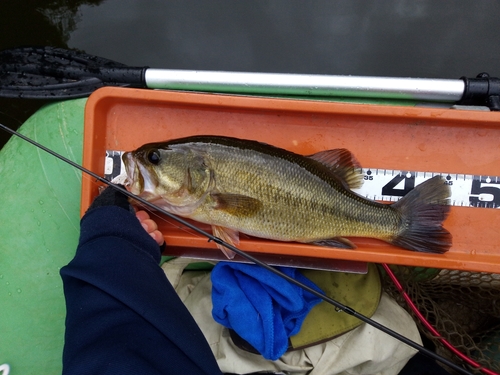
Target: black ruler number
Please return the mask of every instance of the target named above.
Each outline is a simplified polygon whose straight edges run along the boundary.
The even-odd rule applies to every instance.
[[[110,151],[112,152],[107,151],[106,153],[106,157],[112,159],[113,161],[113,169],[111,173],[112,174],[105,174],[105,178],[110,181],[114,178],[120,175],[121,171],[121,153],[117,151]]]
[[[472,182],[472,186],[469,198],[469,204],[475,207],[498,208],[500,207],[500,182],[494,182],[486,178],[481,178],[475,177]],[[486,197],[491,199],[481,200],[480,197],[481,194],[486,195]],[[490,186],[495,185],[497,186]]]
[[[415,175],[408,172],[402,172],[396,176],[385,185],[383,186],[381,191],[382,195],[391,196],[397,196],[401,197],[405,195],[412,190],[415,186]],[[403,189],[395,188],[404,180],[404,185]]]

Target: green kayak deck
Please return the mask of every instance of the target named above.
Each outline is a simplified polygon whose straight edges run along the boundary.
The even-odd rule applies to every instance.
[[[19,138],[12,137],[0,152],[0,190],[2,206],[0,213],[0,291],[1,310],[0,329],[2,337],[0,341],[0,365],[7,362],[11,368],[11,374],[52,374],[61,373],[64,332],[65,306],[59,269],[70,261],[75,251],[79,235],[81,172]],[[81,164],[83,132],[83,115],[86,98],[46,105],[21,126],[20,132],[74,161]]]

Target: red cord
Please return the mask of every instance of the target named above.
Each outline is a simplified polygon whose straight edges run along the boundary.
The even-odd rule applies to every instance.
[[[399,292],[400,292],[411,309],[417,316],[418,318],[423,324],[433,335],[437,337],[440,342],[457,356],[470,365],[489,375],[500,375],[499,373],[493,371],[483,367],[478,363],[468,357],[457,349],[450,343],[445,339],[440,334],[426,319],[420,312],[409,296],[403,288],[403,287],[395,275],[387,264],[381,264],[395,285]]]

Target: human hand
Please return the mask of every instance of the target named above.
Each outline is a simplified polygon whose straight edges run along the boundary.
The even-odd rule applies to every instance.
[[[145,210],[141,210],[136,212],[136,216],[140,222],[143,227],[147,232],[161,247],[164,243],[164,238],[162,233],[158,229],[156,222],[150,218],[149,214]]]
[[[117,206],[133,212],[131,205],[129,204],[128,197],[112,186],[108,186],[104,188],[94,200],[88,209],[89,212],[92,209],[104,206]],[[124,185],[116,185],[117,187],[124,188]]]

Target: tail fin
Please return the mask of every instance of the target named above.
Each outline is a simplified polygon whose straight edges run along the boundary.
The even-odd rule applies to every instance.
[[[400,200],[392,205],[401,215],[402,223],[400,232],[395,239],[390,242],[393,244],[411,250],[422,252],[441,253],[448,251],[451,246],[452,237],[450,233],[442,227],[442,223],[446,218],[449,212],[449,207],[446,202],[450,196],[450,189],[444,182],[440,176],[435,176],[416,187]]]

